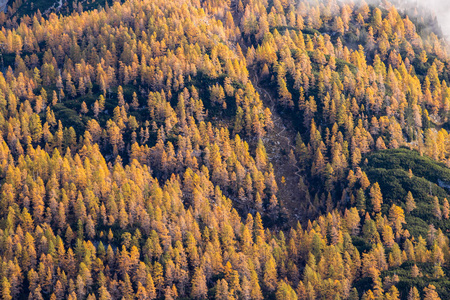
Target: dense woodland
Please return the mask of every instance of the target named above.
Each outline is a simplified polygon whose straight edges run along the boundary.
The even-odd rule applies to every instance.
[[[1,72],[0,77],[0,292],[2,299],[253,299],[257,300],[372,299],[450,299],[450,267],[450,131],[450,54],[433,18],[412,9],[405,13],[386,1],[374,5],[361,2],[290,0],[186,0],[68,1],[59,9],[41,11],[42,1],[13,0],[7,13],[0,13]]]

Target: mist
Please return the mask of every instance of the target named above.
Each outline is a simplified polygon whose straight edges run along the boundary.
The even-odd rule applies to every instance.
[[[450,0],[364,0],[368,4],[387,8],[390,5],[394,5],[398,10],[400,12],[405,12],[411,17],[422,17],[428,20],[427,24],[431,26],[430,31],[437,33],[440,32],[450,44]],[[357,3],[363,1],[363,0],[338,0],[336,1],[343,2]],[[324,1],[322,0],[311,0],[314,1]]]
[[[392,0],[391,2],[400,10],[405,10],[410,13],[417,13],[422,16],[429,16],[436,17],[439,26],[442,32],[442,35],[450,42],[450,0]],[[368,2],[373,2],[369,0]]]
[[[447,39],[450,38],[450,1],[446,0],[427,0],[425,1],[414,1],[419,3],[418,6],[422,6],[431,10],[436,16],[440,26],[443,34]]]

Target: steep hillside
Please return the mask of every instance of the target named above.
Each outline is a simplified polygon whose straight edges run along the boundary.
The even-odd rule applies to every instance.
[[[73,1],[55,3],[17,0],[7,14],[0,13],[1,72],[0,77],[0,290],[3,299],[306,299],[449,299],[450,263],[449,231],[450,157],[450,64],[446,42],[434,34],[431,18],[399,11],[387,1],[371,5],[361,2],[272,0],[185,0]]]

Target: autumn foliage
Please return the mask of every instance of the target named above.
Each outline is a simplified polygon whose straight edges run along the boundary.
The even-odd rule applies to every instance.
[[[428,157],[442,169],[450,165],[450,136],[447,131],[450,114],[449,59],[446,42],[433,33],[420,32],[427,18],[418,14],[409,16],[385,1],[378,7],[363,2],[264,0],[199,1],[195,0],[130,0],[83,11],[83,3],[74,1],[70,13],[37,13],[19,18],[13,16],[25,3],[15,0],[8,15],[0,13],[3,71],[0,75],[0,290],[2,299],[305,299],[438,299],[450,296],[447,290],[450,252],[448,236],[450,207],[444,189],[439,193],[419,193],[415,184],[392,200],[384,182],[376,182],[367,155],[402,148]],[[400,174],[423,183],[415,173],[419,167]],[[423,217],[424,207],[431,207],[429,220]]]

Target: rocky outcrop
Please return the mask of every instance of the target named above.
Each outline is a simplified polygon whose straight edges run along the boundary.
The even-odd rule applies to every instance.
[[[445,181],[443,181],[440,179],[438,179],[438,184],[439,186],[448,190],[450,190],[450,183]]]
[[[0,11],[5,11],[7,7],[8,1],[9,0],[0,0]]]

